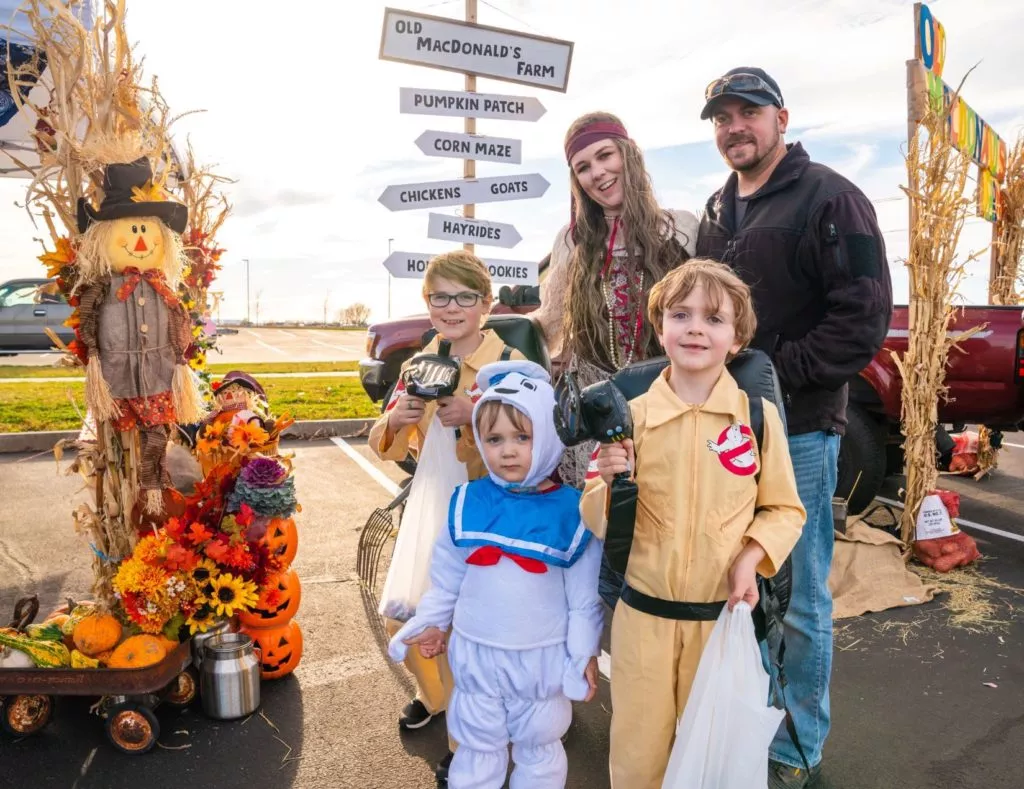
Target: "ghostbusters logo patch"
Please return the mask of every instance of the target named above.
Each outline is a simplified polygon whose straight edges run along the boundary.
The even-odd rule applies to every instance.
[[[752,430],[746,425],[739,423],[733,423],[720,434],[717,442],[709,440],[707,444],[709,450],[715,454],[723,467],[731,473],[740,476],[747,476],[755,473],[757,469],[756,462],[756,455]]]

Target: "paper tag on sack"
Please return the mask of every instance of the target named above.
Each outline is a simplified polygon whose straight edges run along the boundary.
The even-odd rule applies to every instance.
[[[919,511],[916,524],[916,540],[922,540],[937,539],[955,534],[958,530],[950,518],[948,512],[941,499],[938,495],[926,495]]]

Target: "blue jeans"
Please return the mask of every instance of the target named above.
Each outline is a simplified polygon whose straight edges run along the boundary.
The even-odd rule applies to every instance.
[[[832,612],[833,604],[828,582],[834,547],[834,530],[831,502],[837,483],[837,466],[840,436],[822,431],[789,437],[789,446],[800,499],[808,514],[802,534],[792,554],[793,570],[792,595],[784,622],[785,651],[784,668],[787,680],[786,699],[802,747],[812,768],[821,761],[823,747],[830,728],[830,708],[829,689],[833,644]],[[770,758],[793,767],[802,767],[802,760],[783,723],[770,748]]]

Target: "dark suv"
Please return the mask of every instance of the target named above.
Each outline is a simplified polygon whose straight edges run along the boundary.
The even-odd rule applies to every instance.
[[[52,351],[55,345],[46,331],[47,327],[67,345],[75,338],[73,330],[63,324],[72,314],[72,309],[58,289],[55,279],[25,278],[7,281],[0,286],[0,356],[9,356],[25,353],[40,353]]]

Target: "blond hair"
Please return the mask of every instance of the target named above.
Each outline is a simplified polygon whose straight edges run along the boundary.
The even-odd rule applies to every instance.
[[[492,297],[492,284],[489,272],[482,260],[465,250],[456,250],[435,256],[429,262],[426,268],[422,294],[426,298],[432,286],[439,279],[446,279],[461,284],[483,296],[485,303],[489,303]]]
[[[707,258],[694,258],[671,272],[653,286],[648,297],[648,316],[651,323],[660,332],[665,313],[674,305],[686,299],[695,288],[701,287],[711,309],[717,312],[726,298],[732,303],[734,314],[734,325],[736,340],[742,349],[752,340],[756,327],[756,317],[749,287],[725,264]]]
[[[488,400],[479,406],[476,415],[476,425],[481,438],[494,427],[500,415],[504,414],[509,420],[517,431],[525,432],[529,429],[532,435],[532,422],[527,415],[512,405],[498,400]]]
[[[570,188],[574,202],[575,239],[566,240],[575,244],[570,263],[566,304],[571,306],[563,316],[564,335],[572,351],[591,363],[612,370],[607,306],[601,289],[600,274],[605,262],[609,230],[602,207],[585,193],[574,171],[569,167]],[[641,150],[633,140],[612,138],[622,155],[623,167],[621,175],[624,199],[621,217],[620,235],[631,269],[631,277],[642,271],[645,285],[658,281],[669,271],[687,259],[688,255],[677,239],[674,220],[671,214],[658,206]],[[566,143],[583,127],[596,122],[622,123],[618,117],[608,112],[592,112],[582,116],[572,123],[566,134]],[[660,351],[653,327],[644,323],[636,353],[637,360],[657,355]],[[630,311],[641,316],[644,312],[643,295],[630,292]]]

